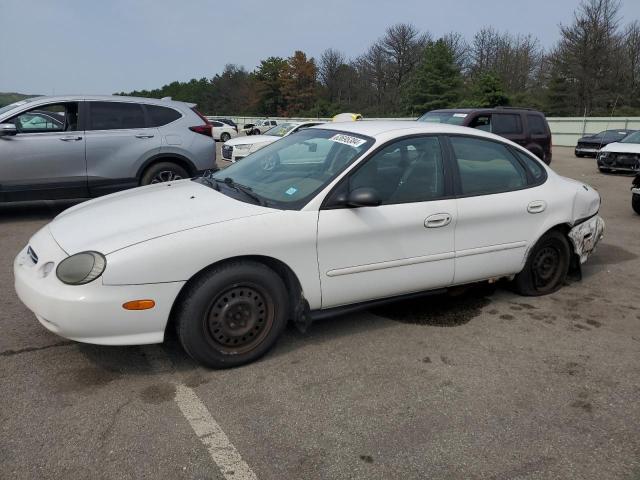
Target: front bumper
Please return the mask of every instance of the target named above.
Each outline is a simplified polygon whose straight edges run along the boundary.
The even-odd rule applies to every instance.
[[[575,153],[578,154],[594,156],[598,153],[599,149],[595,147],[576,147],[575,149]]]
[[[107,345],[129,345],[159,343],[163,341],[165,327],[174,301],[185,282],[178,282],[155,284],[112,286],[103,285],[100,278],[86,285],[76,286],[65,285],[56,278],[55,268],[67,255],[57,244],[46,227],[31,238],[30,245],[37,254],[37,263],[27,252],[27,246],[20,252],[14,262],[15,289],[18,296],[28,309],[32,311],[45,328],[63,337],[82,342]],[[157,303],[153,309],[136,311],[126,310],[122,307],[123,303],[137,299],[152,299]],[[49,274],[45,276],[44,265],[52,261],[53,266]]]
[[[635,154],[613,154],[610,154],[605,157],[600,154],[597,158],[597,164],[599,168],[603,168],[621,171],[634,172],[640,172],[640,156]]]
[[[590,255],[595,252],[597,245],[604,235],[605,229],[605,222],[599,215],[595,215],[587,220],[575,226],[570,230],[568,235],[573,245],[575,253],[578,255],[581,264],[585,263]]]

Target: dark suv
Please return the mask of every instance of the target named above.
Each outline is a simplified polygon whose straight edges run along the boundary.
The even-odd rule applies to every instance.
[[[490,132],[508,139],[526,148],[547,164],[551,164],[552,156],[551,145],[552,145],[550,129],[543,113],[531,109],[503,107],[490,108],[445,109],[429,111],[417,120],[422,122],[445,123],[470,127]]]

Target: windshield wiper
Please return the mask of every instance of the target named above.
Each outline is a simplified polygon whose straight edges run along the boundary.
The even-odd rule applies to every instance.
[[[250,198],[257,202],[260,206],[267,206],[265,199],[254,193],[250,187],[242,185],[237,183],[230,177],[225,177],[223,181],[217,178],[212,178],[218,182],[221,182]]]

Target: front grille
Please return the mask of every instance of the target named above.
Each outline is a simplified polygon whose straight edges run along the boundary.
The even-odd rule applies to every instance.
[[[608,155],[600,157],[600,162],[608,167],[629,169],[636,170],[640,170],[640,155],[636,154],[608,153]]]
[[[30,257],[34,264],[37,264],[38,262],[38,257],[34,250],[33,250],[30,245],[27,250],[27,255]]]
[[[223,158],[228,160],[232,160],[233,146],[222,145],[222,156]]]

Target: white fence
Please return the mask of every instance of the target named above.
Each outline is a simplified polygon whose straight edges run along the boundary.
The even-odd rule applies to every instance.
[[[547,117],[552,134],[554,146],[575,146],[578,139],[586,134],[595,133],[608,129],[633,129],[640,130],[640,117],[589,117],[585,118],[573,117]],[[210,116],[209,119],[222,118],[228,118],[234,121],[241,127],[245,124],[254,122],[265,118],[266,117],[230,116],[218,115],[220,116]],[[280,121],[304,121],[315,120],[330,121],[330,118],[308,118],[294,117],[290,118],[280,117],[269,117],[270,119]],[[415,118],[368,118],[364,120],[415,120]]]

